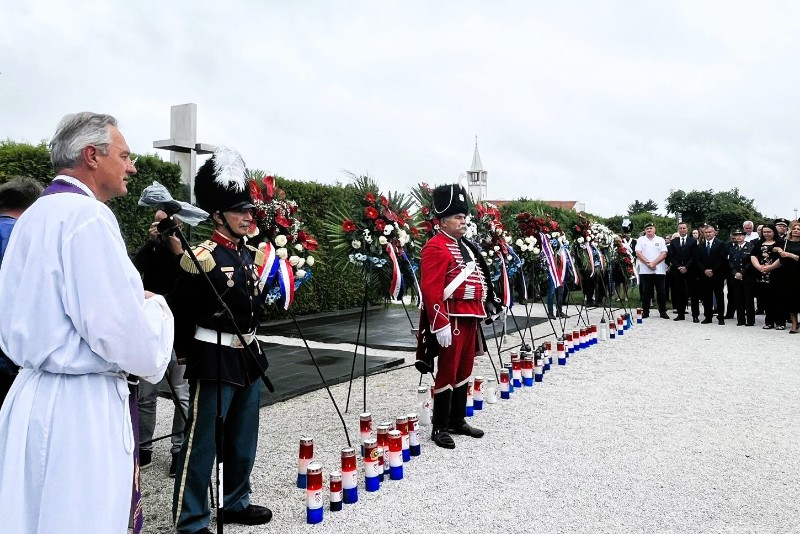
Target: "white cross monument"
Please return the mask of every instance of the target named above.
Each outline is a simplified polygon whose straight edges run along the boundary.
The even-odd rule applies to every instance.
[[[196,139],[197,121],[197,105],[193,103],[171,106],[170,138],[166,140],[154,141],[153,148],[171,151],[170,162],[180,165],[181,173],[181,181],[189,186],[190,202],[195,204],[194,185],[194,180],[196,172],[196,155],[212,154],[215,146],[203,143],[197,143]]]

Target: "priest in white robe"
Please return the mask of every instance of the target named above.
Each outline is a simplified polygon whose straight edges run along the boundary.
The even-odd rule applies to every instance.
[[[51,156],[57,175],[42,197],[18,219],[0,271],[0,348],[21,368],[0,413],[0,531],[18,534],[72,532],[122,534],[128,531],[134,468],[134,438],[129,405],[128,373],[158,382],[169,362],[173,339],[172,315],[162,297],[145,293],[139,276],[127,254],[115,216],[104,203],[115,196],[127,194],[127,178],[136,172],[128,147],[112,116],[86,113],[65,116],[51,142]]]

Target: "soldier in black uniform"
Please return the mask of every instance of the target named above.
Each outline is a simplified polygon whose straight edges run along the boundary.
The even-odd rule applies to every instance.
[[[190,408],[188,428],[179,457],[173,504],[173,515],[177,531],[182,534],[207,533],[210,520],[208,489],[215,456],[215,428],[217,379],[221,379],[222,408],[224,423],[224,446],[223,497],[225,522],[255,525],[269,522],[273,514],[268,508],[250,504],[250,477],[256,453],[259,418],[260,369],[267,369],[267,361],[255,337],[264,297],[257,270],[263,259],[263,253],[243,243],[252,219],[253,205],[241,156],[231,149],[221,149],[198,170],[195,185],[195,193],[198,206],[211,214],[215,229],[211,238],[193,249],[200,264],[233,314],[238,327],[256,358],[249,357],[227,320],[219,324],[215,316],[221,309],[211,289],[187,254],[181,260],[182,273],[169,300],[176,319],[175,349],[178,357],[186,359],[186,377],[190,382]],[[222,331],[222,351],[221,370],[218,376],[217,329]]]
[[[743,229],[738,229],[732,232],[734,240],[729,246],[728,261],[730,269],[729,286],[729,300],[733,302],[738,326],[746,325],[753,326],[755,322],[754,289],[754,283],[753,270],[750,258],[753,242],[745,242],[745,233]]]

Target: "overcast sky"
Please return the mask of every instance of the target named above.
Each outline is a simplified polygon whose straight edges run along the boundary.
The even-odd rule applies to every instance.
[[[50,137],[63,114],[87,109],[114,114],[133,151],[154,153],[153,141],[169,138],[170,105],[192,102],[198,105],[198,142],[228,144],[241,150],[249,166],[294,179],[328,182],[347,180],[344,170],[372,175],[384,190],[404,191],[423,180],[432,184],[456,181],[471,165],[475,135],[488,178],[491,199],[535,198],[584,201],[588,211],[605,216],[623,213],[633,200],[654,199],[662,208],[670,189],[740,189],[764,214],[792,217],[799,206],[800,133],[800,2],[662,1],[403,1],[399,2],[231,1],[0,1],[0,138],[34,142]]]

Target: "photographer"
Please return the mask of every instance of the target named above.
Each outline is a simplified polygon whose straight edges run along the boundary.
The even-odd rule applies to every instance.
[[[179,239],[173,235],[166,235],[159,232],[157,224],[168,216],[164,211],[158,210],[148,232],[149,236],[148,240],[137,252],[134,258],[134,264],[142,275],[144,288],[156,294],[169,295],[178,274],[180,259],[184,252]],[[172,386],[182,409],[183,415],[176,410],[173,417],[171,445],[171,461],[169,469],[169,476],[174,478],[177,464],[177,456],[183,441],[183,432],[188,412],[189,392],[188,381],[184,378],[185,366],[178,364],[174,350],[165,377]],[[148,442],[152,441],[156,420],[158,386],[140,380],[138,400],[140,441],[140,467],[145,468],[152,463],[153,444]],[[178,227],[182,226],[179,220],[175,217]]]

